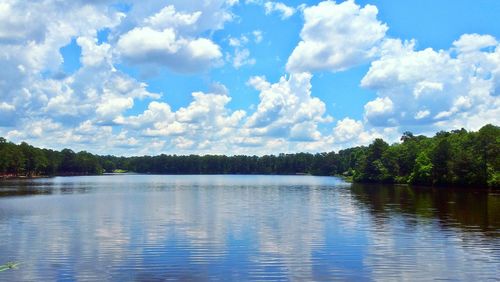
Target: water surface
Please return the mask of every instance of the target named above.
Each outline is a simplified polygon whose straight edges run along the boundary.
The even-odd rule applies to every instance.
[[[368,281],[449,279],[454,280],[494,280],[500,277],[500,193],[486,190],[415,188],[392,186],[351,185],[332,177],[292,176],[188,176],[109,175],[81,177],[62,177],[32,180],[0,182],[0,264],[10,261],[22,262],[18,269],[0,272],[0,281],[154,281],[177,280],[314,280],[318,281],[345,280]]]

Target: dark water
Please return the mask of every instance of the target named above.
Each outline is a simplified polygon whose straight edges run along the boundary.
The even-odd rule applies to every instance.
[[[471,281],[494,280],[500,278],[500,192],[378,186],[350,185],[336,178],[300,176],[118,176],[74,177],[4,182],[0,183],[0,264],[10,261],[22,262],[18,269],[0,272],[0,281],[103,281],[226,280],[315,280],[319,281],[344,280],[412,281],[438,279]]]

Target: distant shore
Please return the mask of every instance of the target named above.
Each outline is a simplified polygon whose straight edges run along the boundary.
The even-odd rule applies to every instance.
[[[274,155],[175,155],[163,154],[125,157],[108,155],[95,155],[85,151],[75,152],[70,149],[58,151],[33,147],[23,141],[19,146],[0,137],[0,173],[5,178],[30,179],[48,176],[69,176],[100,175],[104,173],[121,173],[133,172],[141,174],[200,175],[226,174],[243,175],[297,175],[340,176],[347,182],[360,183],[403,184],[436,187],[493,187],[500,188],[500,141],[500,127],[489,124],[475,132],[464,130],[441,131],[432,137],[421,135],[416,136],[409,132],[405,132],[398,143],[389,144],[382,139],[375,139],[369,146],[360,146],[344,149],[337,152],[309,153],[281,153]]]
[[[0,180],[7,180],[24,179],[32,179],[45,178],[49,178],[54,176],[38,175],[34,176],[16,175],[0,175]]]

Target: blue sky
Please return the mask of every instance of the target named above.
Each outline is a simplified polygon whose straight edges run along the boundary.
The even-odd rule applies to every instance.
[[[169,0],[164,1],[73,1],[68,3],[6,0],[0,4],[0,135],[14,142],[26,141],[39,146],[57,149],[68,147],[77,150],[125,155],[170,153],[259,154],[306,151],[313,152],[337,150],[352,146],[369,144],[376,137],[396,142],[403,131],[410,130],[418,134],[432,134],[437,131],[464,127],[473,131],[487,123],[498,124],[500,81],[500,30],[497,21],[500,10],[500,2],[492,0],[468,1],[388,0],[310,1],[216,0],[200,1]]]

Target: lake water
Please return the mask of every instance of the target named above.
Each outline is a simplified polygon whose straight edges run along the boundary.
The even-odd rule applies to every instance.
[[[24,181],[0,181],[0,265],[9,261],[21,262],[17,269],[0,272],[0,281],[90,281],[245,280],[329,281],[336,280],[372,281],[449,279],[468,281],[497,280],[500,276],[500,191],[418,188],[391,186],[352,185],[332,177],[292,176],[167,176],[145,175],[107,175],[82,177],[62,177]]]

